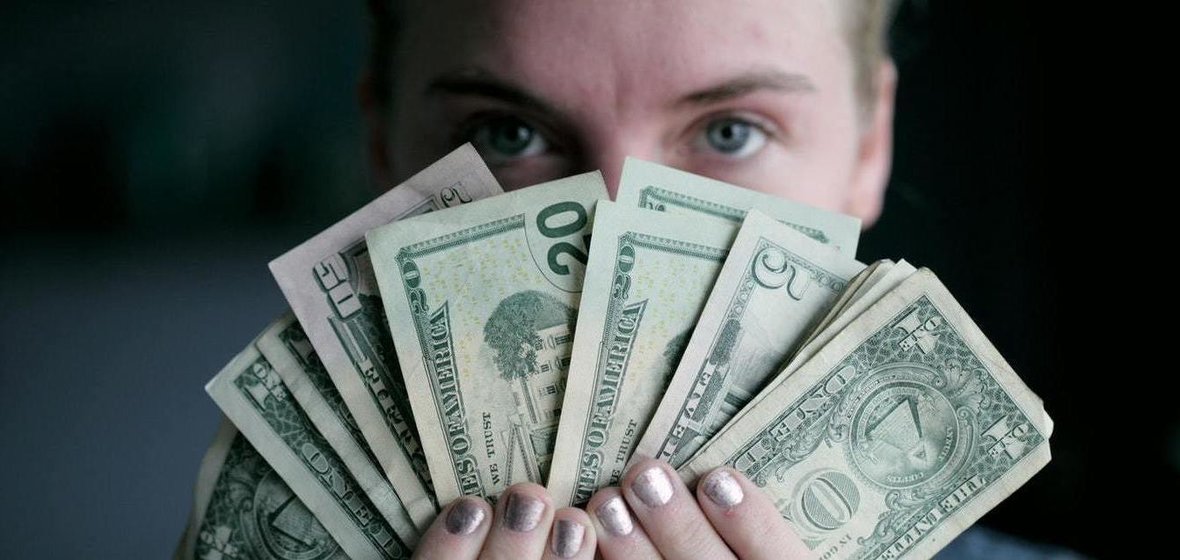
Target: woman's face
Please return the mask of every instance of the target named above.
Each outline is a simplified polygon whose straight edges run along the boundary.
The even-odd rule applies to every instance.
[[[389,162],[380,177],[392,181],[403,179],[465,141],[473,142],[507,189],[601,168],[613,197],[625,156],[634,156],[821,207],[853,214],[870,223],[877,215],[889,168],[894,77],[890,63],[882,66],[875,97],[867,107],[856,95],[853,58],[843,29],[843,2],[828,0],[599,0],[583,2],[543,0],[435,0],[410,3],[397,34],[388,121],[376,123],[377,162]]]

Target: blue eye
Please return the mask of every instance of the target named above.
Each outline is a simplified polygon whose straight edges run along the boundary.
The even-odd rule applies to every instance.
[[[743,119],[732,117],[725,117],[708,122],[704,131],[704,141],[710,149],[732,158],[745,158],[759,151],[767,143],[767,134],[760,126]]]
[[[541,154],[548,149],[548,143],[538,130],[523,120],[513,116],[502,116],[489,119],[475,126],[469,136],[470,141],[490,165],[502,164],[515,159]]]

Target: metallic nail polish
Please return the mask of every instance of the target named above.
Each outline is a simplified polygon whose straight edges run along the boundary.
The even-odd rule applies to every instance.
[[[445,520],[445,528],[450,534],[461,536],[473,533],[479,526],[485,518],[485,511],[475,499],[465,498],[457,502],[450,510]]]
[[[631,517],[622,498],[617,496],[600,505],[595,511],[596,515],[608,533],[617,536],[625,536],[630,534],[634,528]]]
[[[545,503],[537,498],[518,493],[511,493],[507,498],[507,502],[505,506],[504,525],[511,530],[518,532],[529,532],[537,527],[545,511]]]
[[[636,477],[632,483],[631,488],[637,497],[648,507],[657,507],[667,504],[673,496],[673,486],[665,471],[659,467],[651,467]]]
[[[558,520],[555,524],[552,545],[552,549],[553,553],[562,558],[573,558],[581,549],[585,531],[585,527],[580,523],[569,520]]]
[[[744,493],[741,486],[731,473],[722,469],[711,473],[702,483],[703,493],[716,504],[725,508],[731,508],[741,503],[744,498]]]

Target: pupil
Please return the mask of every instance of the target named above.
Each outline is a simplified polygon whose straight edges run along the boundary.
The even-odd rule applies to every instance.
[[[724,121],[714,126],[710,134],[712,143],[714,148],[722,152],[729,153],[740,151],[745,144],[750,131],[743,123],[732,121]]]
[[[516,119],[510,119],[500,123],[494,136],[494,141],[496,149],[504,153],[517,153],[524,150],[531,142],[533,131],[528,126]]]

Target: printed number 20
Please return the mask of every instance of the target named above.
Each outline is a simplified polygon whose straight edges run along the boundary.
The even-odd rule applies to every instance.
[[[542,235],[551,239],[566,237],[574,234],[583,229],[588,220],[585,210],[582,205],[572,201],[564,201],[549,206],[540,211],[537,216],[537,227]],[[558,261],[559,256],[566,254],[584,265],[589,261],[586,251],[568,242],[562,241],[552,245],[548,251],[547,262],[550,269],[554,272],[561,275],[570,275],[569,266]],[[589,246],[588,234],[584,239],[584,243]]]

